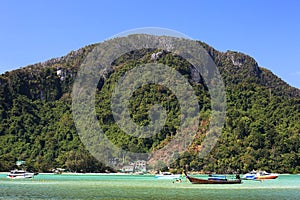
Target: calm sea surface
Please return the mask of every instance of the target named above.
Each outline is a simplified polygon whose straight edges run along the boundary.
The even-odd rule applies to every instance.
[[[199,200],[204,199],[240,199],[238,200],[249,199],[300,199],[300,175],[280,175],[278,179],[272,180],[267,180],[263,182],[253,181],[243,181],[243,184],[229,185],[192,185],[183,178],[183,182],[174,184],[172,180],[156,180],[154,176],[142,175],[73,175],[66,174],[58,175],[52,175],[40,174],[33,179],[13,180],[7,179],[5,174],[0,174],[0,199],[91,199],[195,199]],[[205,176],[196,176],[199,177],[207,177]]]

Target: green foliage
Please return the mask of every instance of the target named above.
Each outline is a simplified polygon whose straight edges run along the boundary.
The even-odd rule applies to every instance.
[[[171,166],[167,166],[161,161],[157,162],[155,167],[162,169],[172,168],[179,169],[188,166],[190,170],[228,173],[236,171],[245,172],[255,169],[262,169],[270,171],[294,173],[300,173],[300,97],[300,91],[289,86],[267,70],[258,67],[254,59],[241,53],[233,52],[220,53],[207,45],[203,44],[218,66],[226,85],[227,107],[227,116],[221,137],[213,150],[203,159],[197,155],[209,124],[210,110],[210,99],[208,91],[201,78],[197,80],[193,79],[191,70],[192,66],[183,59],[168,52],[151,49],[145,49],[131,52],[120,57],[113,63],[113,70],[99,81],[96,97],[96,110],[100,125],[111,142],[125,150],[136,152],[148,152],[162,147],[172,139],[180,125],[180,105],[174,94],[166,87],[152,84],[140,87],[134,93],[130,101],[130,110],[132,118],[138,125],[148,125],[150,121],[149,114],[150,107],[155,104],[161,104],[167,111],[167,119],[164,127],[159,133],[149,138],[139,138],[126,134],[117,126],[111,111],[111,96],[118,78],[128,70],[145,63],[154,62],[167,65],[175,69],[188,79],[196,94],[201,109],[200,114],[201,122],[198,133],[193,143]],[[72,117],[70,94],[77,70],[87,54],[93,49],[94,45],[72,52],[64,57],[48,61],[10,72],[0,76],[0,171],[7,171],[15,167],[15,160],[25,160],[27,165],[30,169],[46,172],[56,167],[63,167],[75,172],[97,172],[107,169],[86,151],[77,133]],[[161,52],[156,60],[151,60],[151,53]]]
[[[282,173],[298,173],[300,161],[299,156],[299,144],[300,108],[299,99],[295,98],[288,98],[274,95],[270,96],[268,88],[253,83],[249,84],[240,83],[231,88],[227,88],[227,97],[228,101],[227,108],[227,118],[223,133],[216,146],[210,154],[199,166],[204,165],[203,167],[199,168],[192,166],[192,162],[190,167],[199,170],[221,172],[246,172],[253,169],[261,169],[269,171],[274,171]],[[194,159],[197,160],[196,154]]]

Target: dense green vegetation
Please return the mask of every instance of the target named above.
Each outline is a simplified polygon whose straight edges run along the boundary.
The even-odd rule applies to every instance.
[[[140,58],[135,55],[140,53],[138,52],[133,52],[131,56],[127,57],[124,65],[124,60],[119,59],[115,64],[116,68],[115,72],[106,80],[104,86],[98,89],[100,91],[97,97],[96,109],[99,116],[99,120],[102,127],[106,132],[106,134],[113,143],[126,150],[133,152],[148,152],[160,146],[166,138],[176,134],[177,127],[180,127],[180,106],[178,101],[174,94],[167,88],[161,85],[157,85],[153,84],[145,85],[138,89],[134,92],[130,101],[131,116],[134,122],[141,126],[148,125],[150,121],[149,112],[151,105],[157,104],[161,104],[167,112],[167,119],[164,127],[158,134],[154,135],[150,138],[138,138],[127,134],[122,131],[115,122],[111,109],[111,94],[120,76],[127,71],[146,62],[154,62],[149,59],[153,51],[150,50]],[[154,61],[158,64],[160,63],[165,64],[181,72],[184,76],[189,77],[191,73],[189,68],[190,64],[181,58],[172,56],[171,53],[163,52],[160,59]],[[201,83],[197,83],[190,79],[190,82],[193,86],[194,90],[198,97],[198,100],[202,106],[203,112],[209,108],[209,100],[207,92]]]
[[[96,109],[99,122],[107,137],[115,144],[125,150],[136,152],[147,152],[160,148],[170,140],[176,133],[180,120],[180,106],[177,99],[168,88],[152,84],[138,88],[130,100],[131,115],[136,124],[147,125],[150,120],[148,114],[150,106],[154,104],[161,104],[167,111],[168,118],[164,127],[160,133],[150,138],[137,138],[124,133],[116,124],[112,115],[110,107],[111,93],[118,78],[128,70],[144,63],[155,62],[165,64],[177,70],[188,79],[198,97],[201,120],[199,131],[195,140],[185,153],[169,167],[178,169],[188,166],[190,170],[230,173],[235,171],[244,172],[254,169],[261,169],[278,172],[300,173],[300,91],[287,85],[268,70],[258,67],[254,59],[244,54],[233,52],[221,53],[202,43],[217,65],[225,82],[227,101],[227,116],[222,135],[217,144],[210,154],[204,158],[198,158],[198,150],[203,139],[209,122],[210,98],[206,87],[202,81],[193,79],[191,70],[192,66],[184,59],[163,51],[155,61],[151,60],[151,54],[160,50],[146,49],[129,53],[117,59],[113,64],[113,70],[106,74],[105,83],[102,78],[99,83],[96,98]],[[79,66],[87,54],[93,49],[94,45],[70,53],[67,56],[6,73],[0,76],[0,171],[7,171],[15,167],[16,160],[25,160],[29,168],[40,171],[48,171],[56,167],[63,167],[73,171],[81,171],[88,172],[103,171],[108,168],[96,160],[84,147],[78,136],[73,120],[70,95],[74,79]]]
[[[288,99],[270,94],[268,89],[255,84],[245,84],[241,83],[227,90],[228,103],[226,124],[222,135],[214,149],[208,156],[203,159],[197,159],[197,153],[192,151],[185,153],[184,158],[182,163],[178,162],[175,166],[183,166],[189,163],[191,169],[208,171],[213,172],[245,172],[254,169],[262,169],[270,171],[294,173],[299,173],[300,166],[299,151],[300,137],[299,139],[300,117],[299,111],[300,109],[300,103],[299,99]]]

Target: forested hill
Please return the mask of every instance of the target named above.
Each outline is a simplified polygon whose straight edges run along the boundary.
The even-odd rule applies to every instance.
[[[199,158],[197,153],[209,123],[210,109],[210,98],[206,87],[202,81],[193,79],[192,72],[192,67],[186,60],[171,53],[157,49],[145,49],[128,53],[117,59],[113,64],[113,68],[106,74],[105,82],[99,83],[96,98],[96,109],[100,125],[112,142],[126,150],[137,152],[145,152],[160,148],[170,140],[176,134],[180,114],[178,102],[170,90],[161,86],[151,85],[140,88],[131,100],[131,108],[132,116],[136,123],[141,124],[149,123],[147,104],[159,103],[167,108],[168,117],[164,128],[159,134],[147,139],[133,137],[122,132],[115,123],[110,110],[110,102],[111,92],[117,79],[123,72],[143,63],[153,62],[150,55],[160,52],[154,62],[167,64],[188,78],[199,98],[201,121],[199,132],[194,142],[180,158],[169,167],[179,169],[188,165],[190,170],[229,173],[235,171],[245,172],[254,169],[261,169],[278,172],[300,173],[300,90],[290,86],[267,69],[259,67],[256,61],[248,55],[234,51],[220,52],[204,43],[200,42],[215,62],[225,82],[227,101],[227,115],[222,135],[217,144],[210,154],[204,158]],[[7,171],[13,168],[16,160],[25,160],[29,169],[41,171],[48,171],[56,167],[63,167],[73,171],[94,172],[103,171],[107,168],[91,156],[82,144],[77,134],[73,119],[71,105],[71,90],[78,68],[88,54],[97,44],[74,51],[63,57],[32,65],[0,75],[0,171]],[[130,158],[126,158],[124,163],[130,162]]]

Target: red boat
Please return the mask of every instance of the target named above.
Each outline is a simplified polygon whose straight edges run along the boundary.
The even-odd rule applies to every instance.
[[[258,172],[256,175],[256,179],[259,180],[274,179],[278,178],[278,174],[275,174],[269,173],[265,171],[260,171],[262,172]]]
[[[242,184],[241,179],[227,180],[229,179],[202,179],[188,176],[185,170],[184,173],[187,179],[193,184]]]

